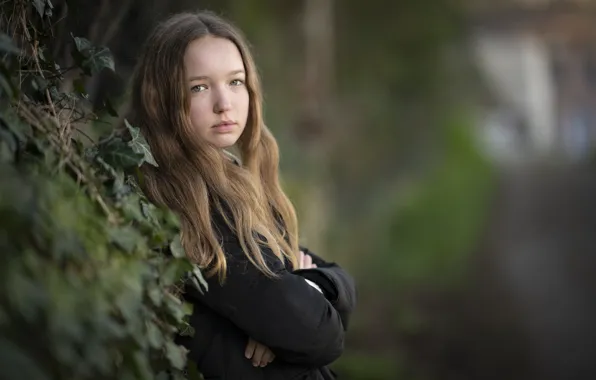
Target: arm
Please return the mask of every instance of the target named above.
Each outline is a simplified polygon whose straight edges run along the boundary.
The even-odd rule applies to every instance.
[[[263,248],[264,255],[278,277],[274,279],[268,278],[246,259],[237,238],[229,235],[224,238],[223,246],[227,256],[228,271],[225,283],[221,286],[216,276],[208,280],[208,291],[203,294],[195,291],[192,296],[232,322],[252,338],[270,348],[278,359],[291,363],[320,367],[331,363],[342,354],[344,342],[344,330],[340,315],[321,293],[306,282],[303,277],[288,272],[268,248]]]
[[[354,279],[348,273],[335,263],[328,262],[307,249],[301,246],[301,250],[312,257],[313,262],[318,268],[297,270],[294,273],[304,277],[320,286],[327,299],[331,302],[334,307],[339,313],[345,330],[347,330],[350,316],[355,306],[357,295]]]

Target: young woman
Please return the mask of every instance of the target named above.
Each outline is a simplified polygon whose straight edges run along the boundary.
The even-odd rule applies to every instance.
[[[185,296],[195,305],[191,321],[195,331],[194,337],[179,339],[189,350],[189,355],[207,379],[334,379],[333,373],[326,367],[341,355],[349,316],[355,304],[355,289],[352,278],[335,264],[326,262],[298,244],[298,229],[294,208],[280,187],[278,176],[278,148],[274,138],[263,122],[261,89],[254,61],[240,32],[229,23],[209,12],[178,14],[161,23],[152,33],[142,51],[133,80],[133,119],[147,140],[159,167],[144,165],[143,190],[152,201],[170,208],[180,216],[182,227],[182,243],[189,258],[203,269],[209,288],[204,294],[189,288]],[[229,147],[239,151],[239,160],[226,152]]]

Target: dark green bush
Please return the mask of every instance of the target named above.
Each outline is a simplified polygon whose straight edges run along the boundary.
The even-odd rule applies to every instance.
[[[12,35],[0,34],[0,285],[0,379],[149,379],[184,378],[187,367],[185,350],[173,342],[174,332],[191,332],[185,320],[191,309],[178,298],[181,281],[191,281],[198,287],[202,277],[185,258],[180,245],[178,220],[171,212],[155,207],[140,194],[133,178],[142,180],[137,167],[142,164],[154,164],[146,144],[135,128],[127,124],[129,132],[125,139],[115,132],[97,142],[86,139],[84,132],[98,116],[92,109],[82,86],[75,84],[73,93],[61,91],[61,84],[68,70],[78,70],[82,79],[104,70],[114,70],[114,63],[108,48],[94,46],[84,38],[72,37],[72,54],[76,67],[62,69],[50,55],[45,43],[52,38],[49,0],[7,2],[3,7],[13,7],[3,26]]]

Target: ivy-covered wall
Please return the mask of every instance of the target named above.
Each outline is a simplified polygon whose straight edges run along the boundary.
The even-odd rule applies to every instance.
[[[61,91],[61,84],[68,72],[76,70],[81,80],[93,77],[103,70],[114,70],[114,61],[108,48],[92,45],[88,40],[73,35],[71,43],[73,67],[61,67],[53,59],[46,43],[52,38],[50,1],[21,1],[3,5],[3,30],[11,34],[0,34],[0,362],[0,378],[8,380],[81,379],[147,379],[186,378],[183,373],[187,368],[185,350],[172,341],[175,332],[192,333],[183,318],[192,310],[178,298],[183,280],[200,287],[201,275],[186,259],[178,238],[178,221],[172,213],[153,206],[139,192],[134,181],[140,164],[153,161],[145,143],[134,127],[130,126],[126,139],[115,133],[102,137],[98,142],[90,141],[80,129],[111,110],[93,110],[82,86],[75,86],[72,91]],[[198,379],[199,375],[190,371],[190,378]]]

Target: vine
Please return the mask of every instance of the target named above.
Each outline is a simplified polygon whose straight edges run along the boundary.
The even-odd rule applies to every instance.
[[[96,140],[88,134],[100,112],[116,113],[109,105],[98,111],[88,102],[83,80],[105,70],[116,70],[109,48],[95,46],[84,38],[72,36],[72,67],[62,68],[51,54],[52,27],[60,20],[53,20],[52,3],[48,0],[2,2],[0,48],[0,253],[0,364],[6,379],[197,379],[201,376],[187,364],[185,349],[173,343],[174,333],[193,333],[186,320],[192,309],[179,298],[182,284],[189,282],[204,292],[206,286],[199,270],[186,259],[179,240],[179,222],[173,213],[150,203],[138,189],[135,179],[140,179],[140,165],[156,165],[146,142],[136,128],[125,122],[127,133],[113,133]],[[80,73],[69,92],[62,89],[65,73]]]

